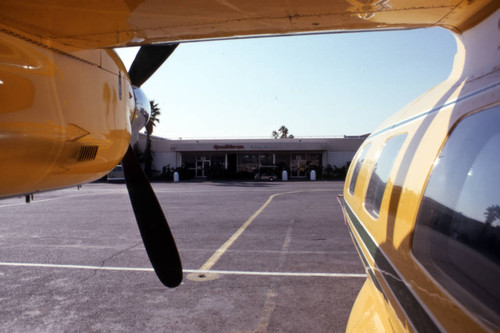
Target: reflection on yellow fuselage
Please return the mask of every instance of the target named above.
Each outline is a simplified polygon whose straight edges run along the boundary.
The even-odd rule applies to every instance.
[[[88,182],[101,177],[119,162],[127,149],[130,139],[130,119],[134,106],[133,94],[123,65],[112,50],[78,50],[61,47],[44,46],[34,37],[11,33],[0,33],[0,150],[0,196],[23,194],[52,189]]]

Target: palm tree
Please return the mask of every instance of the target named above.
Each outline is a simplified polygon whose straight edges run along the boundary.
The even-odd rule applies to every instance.
[[[291,134],[288,134],[288,128],[283,125],[277,130],[279,131],[274,131],[273,130],[272,135],[275,139],[280,138],[280,139],[287,138],[293,138],[295,137]]]
[[[488,225],[492,225],[492,224],[496,219],[500,219],[500,206],[498,205],[492,205],[488,207],[484,213],[486,219],[485,223]]]
[[[156,125],[156,123],[159,123],[159,117],[161,113],[157,103],[153,100],[150,101],[151,113],[150,117],[145,127],[146,133],[146,145],[144,153],[144,164],[145,162],[144,169],[146,174],[148,178],[152,179],[152,163],[154,158],[154,154],[151,148],[151,136]]]

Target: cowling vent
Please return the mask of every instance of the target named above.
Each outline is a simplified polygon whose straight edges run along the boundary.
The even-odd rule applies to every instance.
[[[77,161],[81,162],[82,161],[90,161],[95,160],[97,154],[98,148],[98,146],[83,146],[81,147],[77,157]]]

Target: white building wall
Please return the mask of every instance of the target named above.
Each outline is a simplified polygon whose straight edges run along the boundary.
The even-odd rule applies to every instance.
[[[154,154],[153,163],[153,169],[162,173],[163,167],[167,167],[169,166],[174,169],[181,165],[177,162],[180,161],[180,153],[173,151],[168,151],[169,147],[164,140],[155,138],[152,142],[152,149]],[[143,140],[139,140],[139,146],[142,151],[144,151],[146,144],[145,137],[142,137]]]
[[[155,169],[161,172],[163,169],[163,167],[168,167],[170,164],[170,167],[175,169],[178,165],[177,164],[177,159],[178,161],[177,154],[179,153],[173,152],[155,152],[153,164],[154,164],[154,169]]]

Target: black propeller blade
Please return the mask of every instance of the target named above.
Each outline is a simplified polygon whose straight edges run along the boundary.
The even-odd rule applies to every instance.
[[[183,276],[181,260],[173,237],[161,207],[148,179],[143,171],[131,146],[130,145],[122,161],[122,163],[126,182],[131,202],[145,247],[153,267],[160,281],[166,286],[172,288],[177,286],[181,283]],[[129,75],[132,85],[139,87],[156,71],[177,47],[179,43],[160,45],[147,45],[141,47],[130,69]],[[143,103],[149,105],[147,99]]]
[[[173,43],[171,44],[145,45],[140,48],[129,70],[129,75],[132,85],[139,87],[150,78],[153,73],[157,70],[172,53],[178,45],[178,43]]]
[[[161,207],[153,190],[148,180],[139,163],[131,146],[130,145],[122,161],[123,169],[130,198],[144,244],[150,260],[155,271],[161,282],[166,286],[172,288],[177,286],[181,283],[183,276],[181,262],[174,239],[172,235]]]

